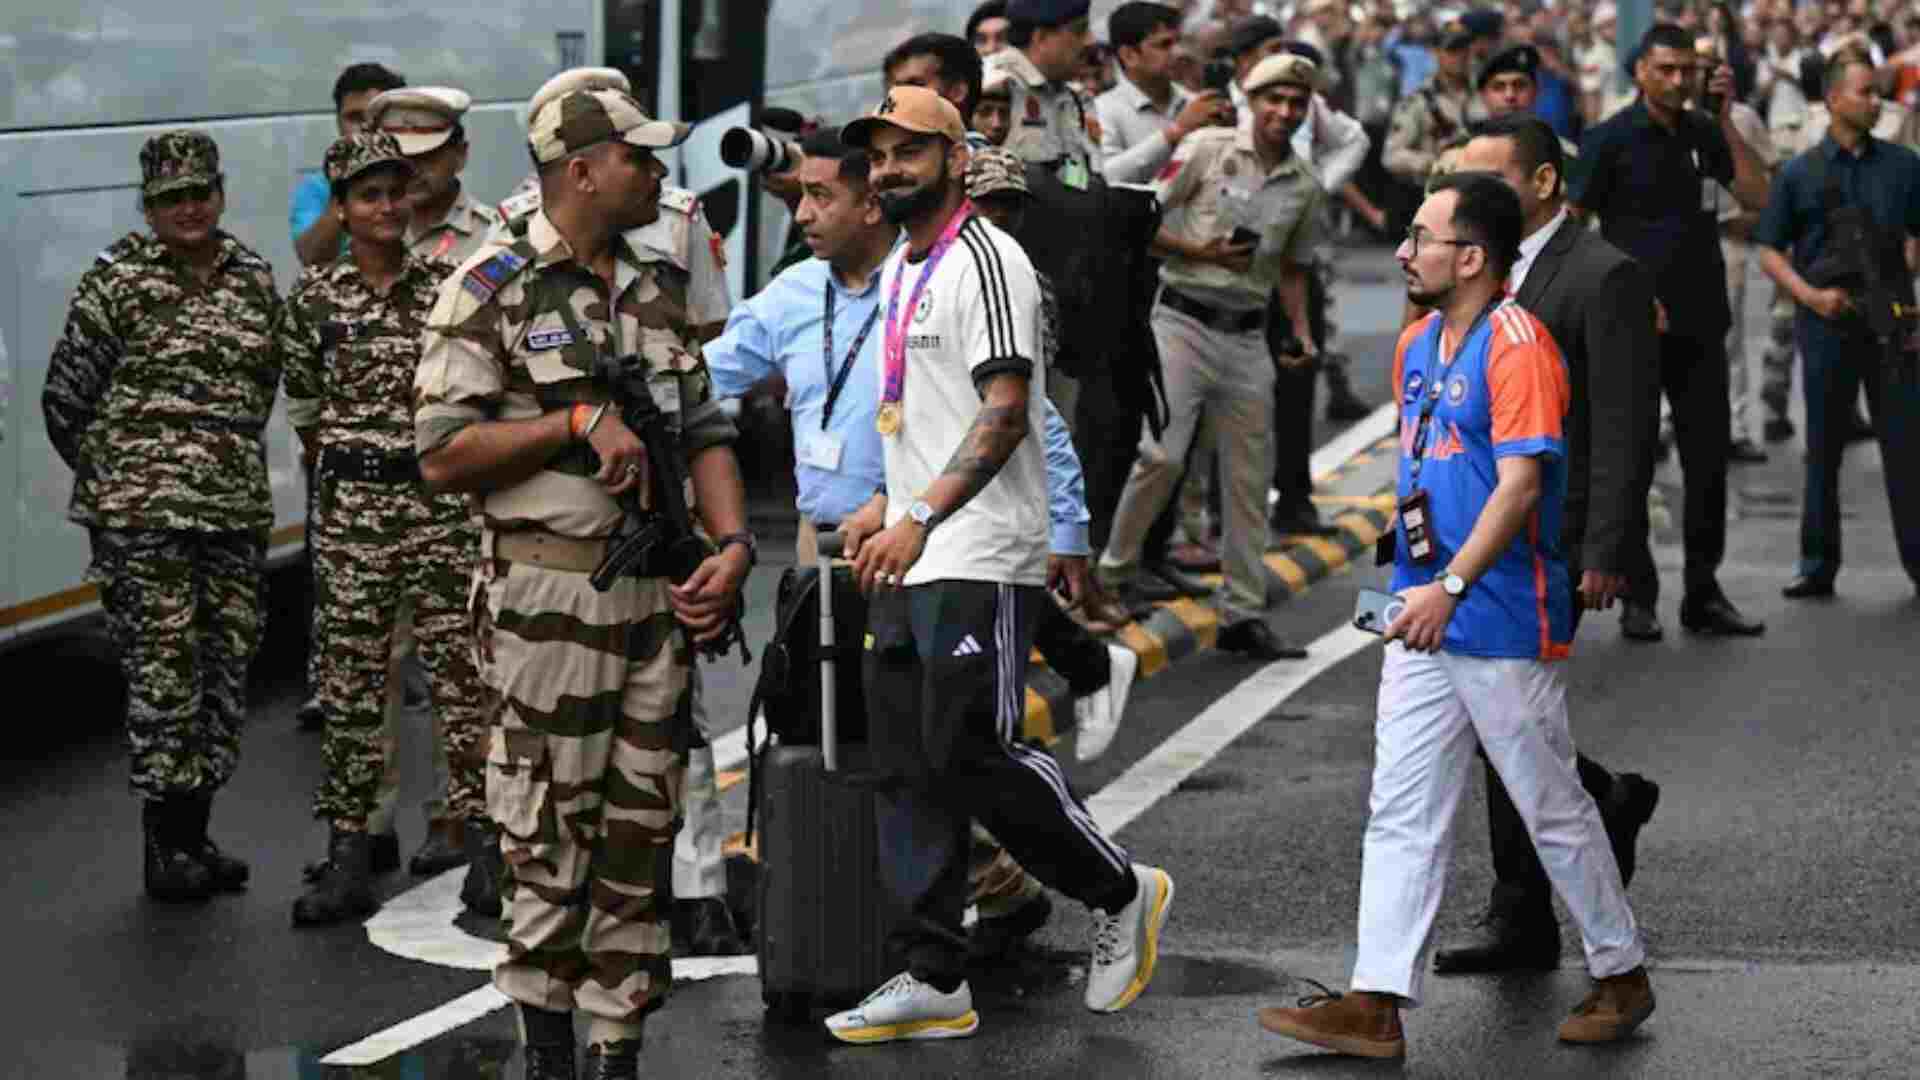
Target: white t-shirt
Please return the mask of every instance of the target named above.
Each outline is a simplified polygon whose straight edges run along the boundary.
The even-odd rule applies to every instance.
[[[973,424],[983,402],[977,381],[1004,371],[1029,375],[1028,435],[986,487],[928,534],[927,546],[902,583],[911,586],[949,579],[1041,586],[1045,584],[1049,538],[1045,461],[1042,444],[1045,373],[1040,359],[1042,300],[1036,273],[1019,243],[976,214],[966,222],[924,289],[916,309],[908,316],[901,428],[883,441],[888,500],[887,525],[897,522],[943,472]],[[926,263],[910,261],[904,243],[888,259],[882,268],[882,319],[897,278],[899,304],[904,311]],[[884,349],[875,352],[884,387]]]

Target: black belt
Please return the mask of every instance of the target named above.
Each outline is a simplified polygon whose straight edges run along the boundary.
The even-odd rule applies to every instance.
[[[420,482],[421,476],[417,459],[412,453],[336,447],[324,447],[319,454],[318,472],[326,478],[378,484],[407,484]]]
[[[1161,304],[1196,320],[1214,330],[1230,333],[1248,334],[1262,331],[1266,323],[1266,311],[1264,307],[1247,311],[1234,311],[1209,305],[1181,293],[1170,287],[1163,286],[1159,298]]]

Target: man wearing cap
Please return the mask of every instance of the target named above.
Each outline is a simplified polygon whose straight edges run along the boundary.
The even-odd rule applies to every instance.
[[[542,204],[513,243],[486,244],[443,283],[427,328],[416,385],[415,440],[428,486],[477,495],[484,524],[473,592],[481,673],[497,710],[486,764],[488,809],[499,829],[510,881],[504,903],[509,949],[493,984],[519,1004],[530,1078],[573,1076],[573,1010],[589,1013],[588,1042],[601,1076],[634,1076],[645,1015],[661,1006],[671,984],[670,933],[655,890],[674,839],[683,773],[672,723],[690,676],[677,621],[700,648],[723,640],[755,553],[732,443],[736,432],[713,396],[700,350],[712,329],[687,302],[690,275],[671,262],[647,260],[626,237],[656,216],[664,166],[653,153],[684,140],[686,126],[652,120],[624,92],[568,92],[544,104],[531,120],[529,147],[541,175]],[[655,506],[645,446],[622,421],[602,364],[633,356],[688,459],[689,502],[717,547],[680,586],[646,565],[600,592],[588,583],[624,518],[623,495]]]
[[[377,907],[372,890],[374,818],[397,752],[398,734],[384,725],[390,644],[403,620],[415,623],[414,639],[432,684],[439,755],[446,771],[433,801],[443,820],[484,827],[482,687],[475,671],[465,610],[466,574],[477,538],[463,497],[423,491],[412,443],[412,394],[425,318],[450,264],[407,249],[414,165],[392,134],[369,130],[337,140],[325,155],[325,174],[333,186],[333,213],[352,242],[346,257],[306,272],[290,294],[274,335],[285,364],[289,419],[316,467],[317,491],[312,529],[318,599],[314,645],[317,689],[328,720],[324,746],[327,774],[315,800],[315,813],[330,826],[329,858],[292,911],[295,926],[327,925],[367,916]]]
[[[1532,44],[1516,43],[1493,54],[1479,72],[1475,87],[1486,119],[1490,120],[1517,112],[1532,112],[1538,95],[1538,73],[1541,63],[1540,51]],[[1471,135],[1463,132],[1444,150],[1435,164],[1427,186],[1457,168],[1461,152]],[[1570,163],[1577,158],[1577,147],[1561,136],[1563,159]]]
[[[392,134],[416,168],[411,194],[414,206],[407,244],[414,253],[459,263],[480,247],[501,219],[494,208],[469,198],[459,179],[468,159],[469,149],[461,120],[471,105],[470,94],[451,87],[428,86],[395,89],[382,93],[368,106],[368,126]]]
[[[1099,566],[1102,576],[1123,583],[1135,570],[1147,528],[1173,494],[1203,412],[1213,426],[1220,451],[1225,585],[1216,596],[1222,624],[1217,647],[1262,660],[1304,657],[1305,650],[1280,642],[1266,622],[1267,484],[1272,467],[1274,361],[1266,342],[1270,294],[1277,290],[1281,309],[1296,331],[1308,327],[1306,267],[1325,229],[1319,207],[1325,196],[1310,167],[1291,148],[1292,134],[1306,116],[1317,81],[1317,67],[1304,57],[1283,52],[1259,62],[1245,80],[1253,114],[1239,129],[1209,128],[1186,139],[1155,183],[1167,215],[1155,245],[1167,253],[1152,321],[1165,375],[1170,421],[1158,439],[1145,429]],[[1310,335],[1301,335],[1301,349],[1309,359],[1318,353]]]
[[[1430,80],[1396,106],[1390,124],[1382,157],[1385,168],[1404,183],[1424,191],[1443,148],[1467,131],[1473,106],[1469,82],[1470,47],[1476,38],[1465,30],[1443,30],[1435,55],[1436,67]]]
[[[1095,941],[1084,1001],[1093,1011],[1114,1012],[1129,1006],[1151,979],[1173,888],[1164,871],[1132,864],[1125,851],[1093,824],[1049,754],[1016,738],[1028,653],[1048,578],[1047,476],[1040,439],[1026,437],[1045,426],[1041,301],[1035,270],[1017,242],[973,212],[962,187],[968,156],[959,110],[930,89],[893,87],[873,115],[848,125],[842,140],[870,153],[872,183],[881,212],[908,235],[881,268],[880,389],[874,427],[883,437],[886,484],[885,527],[851,552],[862,588],[870,593],[865,683],[870,707],[869,742],[883,786],[878,819],[887,887],[905,916],[891,939],[908,968],[826,1026],[835,1039],[856,1043],[968,1036],[979,1027],[966,977],[963,918],[971,820],[978,819],[1030,873],[1094,910]]]
[[[219,227],[225,203],[218,147],[204,132],[177,129],[151,137],[140,150],[140,201],[151,233],[131,233],[101,253],[77,285],[64,333],[53,349],[41,402],[49,441],[75,475],[68,517],[88,528],[92,557],[87,578],[97,585],[125,680],[132,788],[142,801],[146,892],[159,900],[196,900],[245,887],[249,867],[221,853],[206,836],[213,801],[235,770],[246,711],[247,672],[262,630],[262,561],[273,514],[262,436],[281,371],[270,333],[281,304],[269,263]]]
[[[987,71],[1005,70],[1013,77],[1010,90],[1011,129],[1004,145],[1026,162],[1050,169],[1066,186],[1085,191],[1100,168],[1102,133],[1092,100],[1068,83],[1077,74],[1090,41],[1089,0],[1007,0],[1008,46],[985,59]]]

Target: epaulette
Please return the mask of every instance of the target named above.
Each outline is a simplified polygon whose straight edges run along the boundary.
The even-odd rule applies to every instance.
[[[662,208],[669,209],[681,214],[691,216],[696,210],[698,200],[694,193],[684,188],[663,185],[659,199],[659,204]]]
[[[498,212],[503,220],[509,222],[528,215],[542,206],[542,192],[537,187],[509,197],[498,205]]]
[[[101,250],[96,257],[97,262],[103,266],[109,266],[114,264],[119,259],[112,248]]]
[[[517,251],[520,244],[502,249],[490,257],[480,262],[467,272],[462,279],[462,288],[482,303],[490,302],[496,292],[520,272],[528,263],[530,259]]]

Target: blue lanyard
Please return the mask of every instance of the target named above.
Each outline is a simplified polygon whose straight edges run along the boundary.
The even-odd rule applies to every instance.
[[[830,279],[825,288],[825,310],[823,330],[823,372],[829,388],[821,420],[821,430],[826,431],[835,403],[845,384],[855,361],[878,318],[880,311],[878,303],[870,313],[836,374],[833,369],[835,302],[835,287]]]
[[[1432,364],[1428,365],[1429,385],[1416,426],[1411,453],[1411,475],[1417,485],[1427,444],[1430,422],[1438,402],[1444,391],[1445,377],[1487,317],[1506,297],[1498,296],[1479,313],[1450,356],[1441,361],[1439,355],[1445,332],[1444,315],[1439,321],[1436,331],[1434,358],[1439,365],[1438,377],[1433,377]]]

